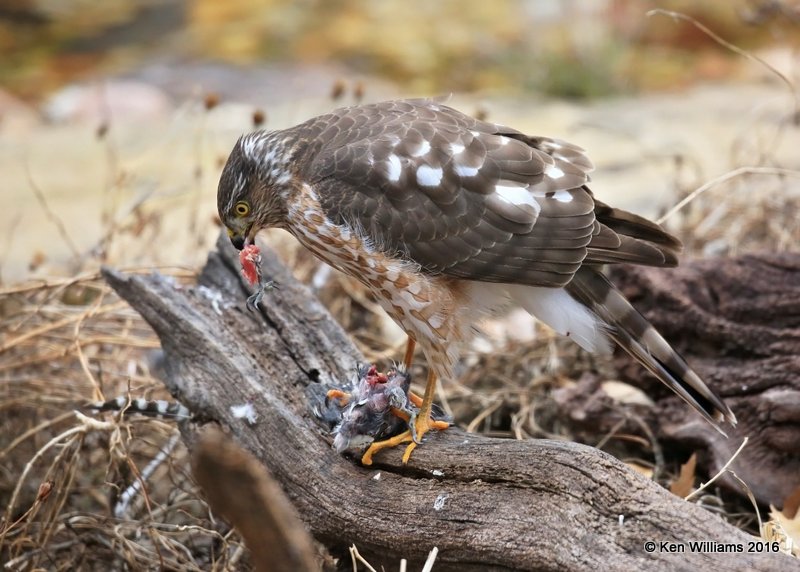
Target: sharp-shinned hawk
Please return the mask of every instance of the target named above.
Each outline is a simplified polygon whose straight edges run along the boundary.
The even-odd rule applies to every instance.
[[[722,420],[735,424],[734,414],[600,271],[605,263],[630,263],[654,266],[676,266],[681,243],[653,222],[598,201],[587,186],[592,164],[581,148],[561,140],[527,135],[505,126],[478,120],[431,100],[399,100],[339,109],[285,130],[255,132],[239,138],[221,175],[218,192],[218,213],[237,249],[252,243],[257,232],[266,227],[284,228],[322,260],[363,283],[408,336],[407,363],[417,343],[428,360],[430,374],[416,423],[417,438],[436,427],[430,417],[436,378],[451,378],[461,346],[473,336],[475,322],[512,301],[590,352],[609,353],[614,341],[718,428]],[[367,465],[378,450],[408,441],[403,460],[407,461],[417,441],[408,430],[399,436],[372,444],[361,460]]]

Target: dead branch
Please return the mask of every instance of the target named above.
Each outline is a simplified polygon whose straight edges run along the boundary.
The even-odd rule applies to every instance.
[[[428,437],[405,468],[399,464],[401,451],[382,452],[370,469],[333,452],[330,437],[311,412],[326,384],[350,376],[360,357],[345,334],[304,286],[296,282],[272,253],[264,252],[264,272],[280,286],[266,295],[260,314],[245,310],[246,292],[231,248],[224,239],[212,253],[196,288],[180,288],[163,276],[133,276],[106,269],[105,276],[114,289],[145,317],[160,337],[165,354],[169,390],[196,414],[219,422],[274,475],[315,537],[340,557],[352,543],[373,564],[396,568],[401,557],[419,568],[432,547],[439,547],[435,570],[512,570],[677,569],[715,570],[721,567],[756,570],[800,569],[798,562],[784,555],[747,553],[749,536],[701,508],[677,498],[605,453],[573,443],[541,440],[519,441],[492,439],[454,429]],[[742,545],[743,554],[681,553],[662,550],[659,542],[688,543],[694,539]],[[230,407],[250,403],[258,416],[254,424],[234,414]],[[643,548],[646,541],[657,542],[652,554]],[[193,428],[183,428],[191,447]]]

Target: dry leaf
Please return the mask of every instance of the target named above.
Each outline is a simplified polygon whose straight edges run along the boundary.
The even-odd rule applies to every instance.
[[[693,453],[689,459],[681,467],[679,477],[670,484],[670,492],[682,498],[686,497],[693,491],[694,487],[696,464],[696,453]]]
[[[764,525],[764,529],[762,535],[766,540],[770,541],[774,540],[780,542],[784,551],[800,558],[800,514],[795,514],[794,518],[789,518],[784,514],[776,509],[774,506],[770,505],[770,520]]]
[[[782,513],[789,519],[796,519],[800,506],[800,486],[797,486],[792,493],[787,496],[784,502]]]
[[[633,405],[640,405],[651,407],[655,404],[650,397],[646,395],[643,391],[629,384],[620,381],[610,380],[602,383],[600,388],[612,399],[618,403]]]

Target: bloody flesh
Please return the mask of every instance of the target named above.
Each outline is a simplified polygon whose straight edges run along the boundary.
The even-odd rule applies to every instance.
[[[240,251],[239,256],[240,262],[242,267],[241,272],[250,285],[255,285],[259,278],[258,273],[258,267],[260,260],[260,250],[258,246],[254,244],[249,244]]]

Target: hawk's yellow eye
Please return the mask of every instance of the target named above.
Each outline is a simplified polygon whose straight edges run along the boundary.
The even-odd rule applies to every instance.
[[[241,201],[236,204],[234,208],[237,215],[241,217],[248,215],[250,211],[250,204],[245,201]]]

